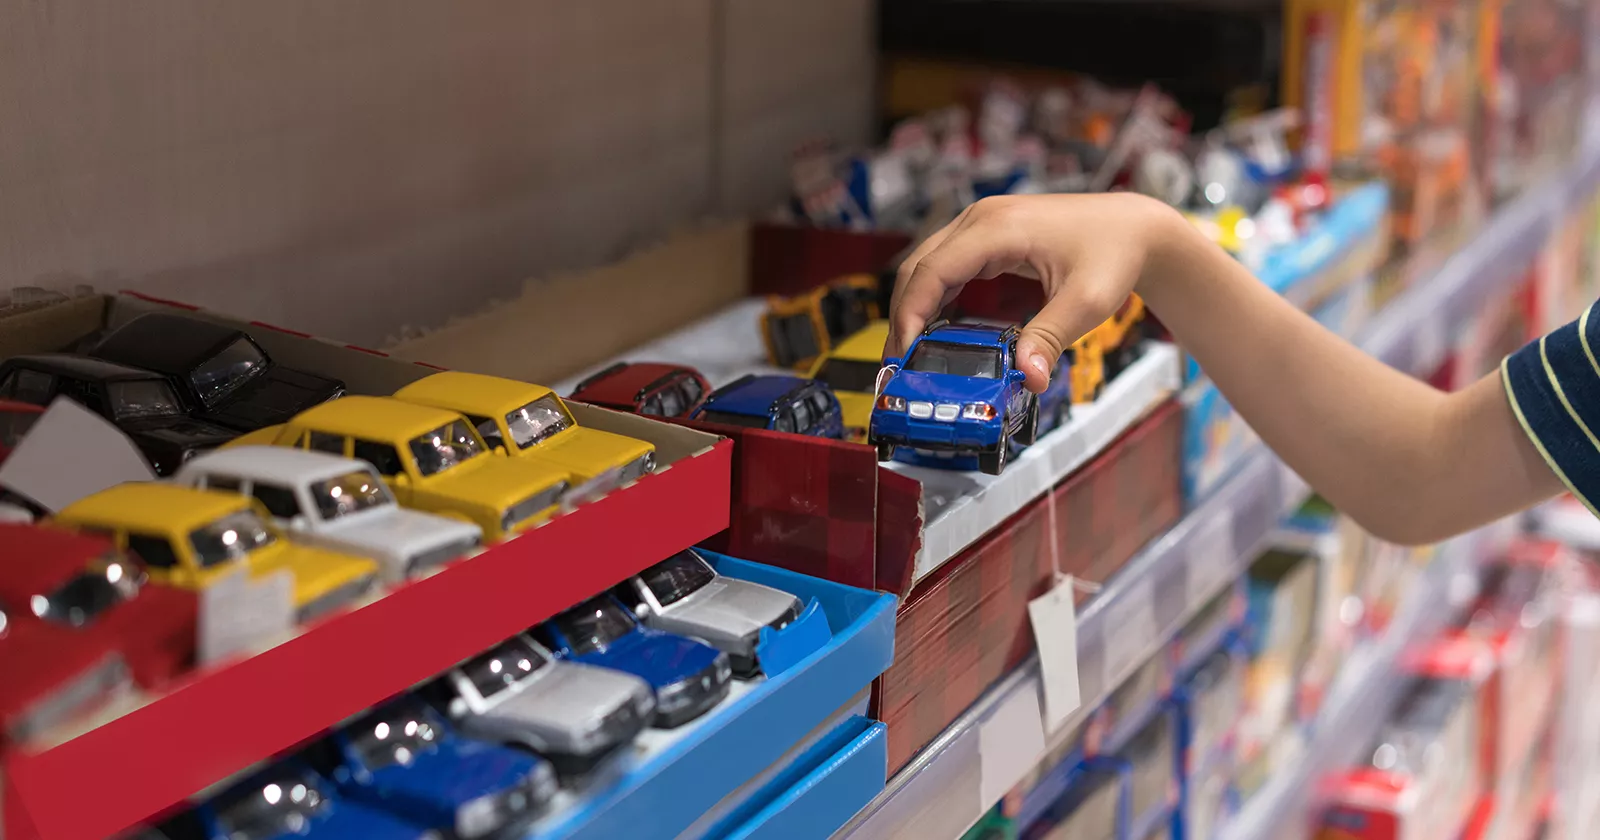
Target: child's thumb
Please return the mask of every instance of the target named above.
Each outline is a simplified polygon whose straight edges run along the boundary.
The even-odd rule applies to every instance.
[[[1041,311],[1022,328],[1018,341],[1017,366],[1026,374],[1026,388],[1035,393],[1041,393],[1047,388],[1056,363],[1068,347],[1094,326],[1094,316],[1090,314],[1090,308],[1082,305],[1063,294],[1049,300]]]

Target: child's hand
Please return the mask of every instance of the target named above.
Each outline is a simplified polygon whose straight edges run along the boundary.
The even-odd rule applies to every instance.
[[[976,203],[918,247],[900,267],[891,306],[891,335],[885,350],[886,357],[899,357],[920,331],[974,278],[991,278],[1008,272],[1037,278],[1043,286],[1046,301],[1040,313],[1023,328],[1018,344],[1018,362],[1032,391],[1041,392],[1047,387],[1053,366],[1068,346],[1114,313],[1132,291],[1142,287],[1151,268],[1155,251],[1177,231],[1195,236],[1193,229],[1171,207],[1133,192],[1106,194],[991,197]]]

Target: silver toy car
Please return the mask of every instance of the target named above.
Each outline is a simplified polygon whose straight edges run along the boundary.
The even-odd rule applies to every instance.
[[[618,747],[629,742],[653,720],[656,695],[649,684],[635,676],[607,669],[558,660],[529,636],[520,634],[448,671],[441,680],[449,688],[446,712],[467,736],[526,747],[550,760],[560,773],[583,772]]]
[[[318,547],[370,557],[380,562],[384,580],[393,583],[422,574],[479,546],[482,529],[470,522],[401,507],[369,463],[328,453],[273,446],[244,446],[207,452],[183,464],[173,480],[191,486],[254,495],[295,539]]]
[[[680,552],[620,585],[617,595],[647,627],[701,640],[729,654],[735,674],[747,678],[759,672],[756,650],[761,628],[783,629],[798,618],[803,607],[797,596],[766,586],[720,575],[691,548]]]

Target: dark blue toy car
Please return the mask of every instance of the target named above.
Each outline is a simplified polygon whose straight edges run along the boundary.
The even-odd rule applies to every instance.
[[[977,456],[980,471],[997,476],[1009,457],[1012,441],[1027,447],[1036,440],[1039,429],[1039,400],[1024,388],[1025,374],[1016,367],[1015,353],[1018,334],[1016,327],[936,321],[914,340],[904,359],[887,359],[884,364],[900,366],[874,404],[869,427],[869,442],[877,447],[879,460],[890,460],[897,446]]]
[[[557,793],[558,783],[551,763],[525,751],[467,738],[452,731],[440,715],[422,702],[408,698],[379,707],[333,733],[324,746],[333,765],[327,774],[344,798],[381,808],[416,824],[446,832],[450,837],[480,838],[539,811]]]
[[[713,392],[691,417],[707,422],[838,439],[844,438],[844,423],[838,399],[826,383],[785,375],[747,375]]]
[[[644,627],[613,595],[599,595],[536,627],[535,635],[561,657],[636,675],[653,686],[657,700],[654,725],[659,728],[673,728],[696,718],[718,704],[728,693],[732,666],[727,654],[701,642]]]
[[[291,840],[307,838],[330,840],[359,837],[375,840],[439,840],[441,834],[378,808],[335,796],[332,784],[309,767],[298,762],[282,762],[258,774],[203,803],[164,822],[159,828],[170,840]]]

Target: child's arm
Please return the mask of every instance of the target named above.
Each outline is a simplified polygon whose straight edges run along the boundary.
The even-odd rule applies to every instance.
[[[1024,328],[1017,352],[1031,390],[1043,390],[1050,364],[1065,346],[1111,314],[1131,290],[1139,294],[1263,440],[1320,493],[1380,538],[1403,543],[1431,542],[1509,514],[1560,492],[1562,484],[1523,429],[1497,373],[1456,394],[1446,394],[1388,367],[1327,330],[1268,289],[1173,209],[1131,193],[1106,195],[1010,197],[980,202],[917,249],[902,267],[891,309],[893,332],[887,350],[894,356],[970,279],[1017,271],[1039,277],[1047,292],[1045,308]]]

